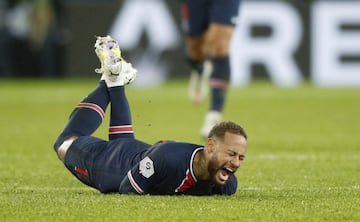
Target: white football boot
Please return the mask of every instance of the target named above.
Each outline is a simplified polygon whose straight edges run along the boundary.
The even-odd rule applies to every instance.
[[[190,100],[195,104],[200,104],[206,97],[209,91],[209,81],[212,70],[212,65],[210,61],[205,61],[204,64],[204,68],[202,73],[200,75],[197,71],[193,70],[190,75],[190,79],[189,83],[188,92]]]
[[[222,121],[222,116],[220,112],[216,111],[209,111],[206,115],[204,121],[203,127],[201,128],[200,133],[201,137],[206,138],[207,138],[211,130],[214,126]]]
[[[104,37],[97,37],[97,39],[94,46],[96,55],[97,55],[102,66],[94,71],[102,75],[101,79],[105,81],[108,87],[122,86],[128,84],[132,83],[136,77],[137,70],[132,67],[131,63],[126,62],[121,55],[121,51],[119,47],[118,42],[110,36],[108,35]]]

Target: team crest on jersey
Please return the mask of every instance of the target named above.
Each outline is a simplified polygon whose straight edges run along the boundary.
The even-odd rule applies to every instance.
[[[149,157],[145,157],[144,159],[140,161],[139,166],[140,174],[141,174],[146,178],[147,178],[151,177],[154,173],[154,169],[153,162]]]

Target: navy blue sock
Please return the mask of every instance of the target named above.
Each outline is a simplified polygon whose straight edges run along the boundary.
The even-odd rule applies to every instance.
[[[93,91],[78,104],[71,114],[68,122],[63,131],[57,139],[54,145],[56,151],[62,142],[71,136],[87,136],[92,134],[99,127],[103,120],[107,106],[110,100],[105,81],[100,81],[96,89]]]
[[[125,86],[119,86],[117,87],[109,87],[109,91],[111,103],[111,114],[109,130],[109,140],[120,138],[134,138],[134,133],[132,123],[130,108],[125,93]]]
[[[225,104],[227,89],[229,84],[230,78],[230,67],[229,58],[230,57],[226,56],[225,57],[221,57],[213,58],[211,59],[213,67],[213,72],[211,76],[210,84],[211,90],[211,101],[210,110],[212,110],[222,112],[223,109]]]
[[[219,88],[212,88],[211,90],[212,96],[211,101],[211,105],[210,110],[221,112],[222,112],[225,103],[226,91],[226,90]]]

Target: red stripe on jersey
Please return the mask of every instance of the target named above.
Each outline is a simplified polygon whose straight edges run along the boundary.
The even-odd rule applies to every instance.
[[[134,132],[133,129],[132,125],[125,125],[121,126],[110,126],[108,130],[109,134],[115,134],[128,133],[132,133]]]
[[[182,193],[196,184],[195,180],[192,176],[189,170],[186,171],[186,176],[183,180],[179,187],[175,190],[175,192],[180,193]]]
[[[144,192],[137,184],[133,178],[131,172],[131,170],[129,170],[127,174],[128,178],[130,182],[130,183],[137,193],[138,192],[140,194],[144,193]]]
[[[98,112],[101,117],[101,119],[103,119],[105,115],[105,113],[101,107],[96,104],[90,103],[80,103],[75,107],[80,108],[88,108],[93,110],[97,112]]]
[[[211,88],[215,88],[226,89],[228,88],[229,84],[227,81],[216,79],[212,79],[210,82],[210,84]]]

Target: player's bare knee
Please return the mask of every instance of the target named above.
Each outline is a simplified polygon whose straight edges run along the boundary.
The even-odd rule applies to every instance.
[[[67,139],[61,144],[57,150],[57,155],[59,159],[63,162],[64,162],[65,156],[67,152],[71,145],[78,137],[74,136],[71,137]]]
[[[229,52],[230,43],[233,31],[233,27],[229,26],[221,25],[217,24],[213,24],[210,28],[206,35],[205,46],[205,48],[206,54],[212,57],[221,57],[226,56],[230,53]]]

